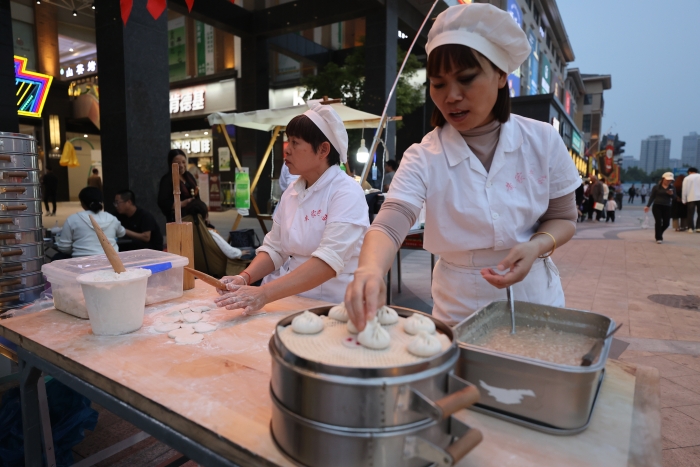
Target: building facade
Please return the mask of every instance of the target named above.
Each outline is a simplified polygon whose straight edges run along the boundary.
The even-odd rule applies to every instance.
[[[698,168],[700,164],[700,135],[696,132],[691,132],[690,134],[683,137],[681,160],[681,166],[692,167]]]
[[[671,140],[661,135],[653,135],[648,138],[641,141],[640,161],[640,168],[646,172],[650,173],[658,169],[665,168],[670,168],[670,160]]]
[[[635,167],[640,167],[641,165],[641,161],[633,156],[629,155],[625,155],[627,156],[622,156],[622,162],[621,164],[622,168],[627,169]]]
[[[578,108],[576,121],[579,122],[583,135],[587,154],[594,155],[602,148],[599,147],[602,134],[606,134],[602,121],[604,113],[604,91],[611,89],[612,84],[610,75],[589,74],[581,74],[581,79],[584,85],[585,93]]]

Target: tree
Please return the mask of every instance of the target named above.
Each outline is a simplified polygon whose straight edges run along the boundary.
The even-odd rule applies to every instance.
[[[673,169],[669,168],[659,168],[661,169],[654,170],[649,176],[649,183],[658,183],[661,179],[663,174],[667,172],[673,172]]]
[[[632,182],[649,183],[649,175],[645,171],[638,167],[632,167],[625,169],[623,168],[621,172],[621,180],[628,182]]]
[[[344,64],[340,66],[335,63],[329,63],[314,76],[302,78],[301,84],[307,88],[303,99],[317,99],[327,96],[331,98],[341,98],[343,104],[356,109],[362,109],[363,105],[365,77],[365,46],[357,46],[345,60]],[[422,65],[415,55],[411,54],[397,85],[396,94],[396,115],[408,115],[424,104],[424,91],[422,86],[414,86],[410,84],[409,79],[415,76]],[[349,130],[349,154],[353,154],[360,144],[361,130]],[[397,56],[398,68],[403,62],[406,52],[399,48]],[[397,122],[397,128],[401,128],[401,122]]]

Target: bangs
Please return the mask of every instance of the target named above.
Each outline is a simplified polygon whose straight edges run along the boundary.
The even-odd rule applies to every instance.
[[[339,164],[339,153],[330,141],[325,135],[308,116],[302,114],[295,117],[287,124],[285,131],[288,137],[293,137],[301,139],[312,146],[314,152],[317,152],[322,143],[328,142],[330,146],[330,152],[328,156],[329,165]]]
[[[436,77],[444,73],[453,71],[459,71],[472,68],[483,69],[473,50],[467,46],[456,44],[445,44],[434,49],[428,56],[427,72],[428,76]]]

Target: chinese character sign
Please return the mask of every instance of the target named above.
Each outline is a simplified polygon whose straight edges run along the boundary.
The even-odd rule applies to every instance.
[[[171,90],[169,101],[170,114],[179,114],[198,111],[204,111],[206,106],[205,97],[205,88],[188,88],[172,91]]]
[[[173,140],[171,143],[171,149],[182,149],[187,155],[203,156],[207,156],[211,155],[212,149],[212,142],[211,138],[192,138],[190,139],[185,139]]]

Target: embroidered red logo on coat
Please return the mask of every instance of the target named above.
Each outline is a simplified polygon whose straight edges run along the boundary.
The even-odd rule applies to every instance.
[[[537,179],[537,183],[541,185],[546,181],[547,177],[546,175],[543,175]]]
[[[514,187],[511,183],[507,182],[506,185],[506,186],[507,191],[511,191],[515,188]]]
[[[523,173],[519,172],[517,174],[516,172],[515,178],[516,182],[521,183],[526,179],[525,175]]]

